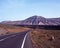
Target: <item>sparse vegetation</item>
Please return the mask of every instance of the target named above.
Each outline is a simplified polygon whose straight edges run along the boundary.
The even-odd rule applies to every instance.
[[[3,34],[8,34],[21,32],[28,30],[29,30],[29,28],[17,26],[10,25],[0,24],[0,35]]]
[[[6,34],[9,34],[9,32],[6,32]]]
[[[60,30],[50,30],[38,29],[33,29],[33,30],[30,34],[31,38],[34,48],[60,48],[60,38],[59,40],[60,36]]]

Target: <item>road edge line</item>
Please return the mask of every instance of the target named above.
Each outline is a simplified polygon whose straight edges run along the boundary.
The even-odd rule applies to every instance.
[[[25,47],[24,46],[25,41],[27,36],[27,32],[23,40],[23,42],[21,48]]]

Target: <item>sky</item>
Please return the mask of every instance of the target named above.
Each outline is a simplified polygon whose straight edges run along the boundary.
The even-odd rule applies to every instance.
[[[23,20],[31,16],[38,15],[38,16],[42,16],[48,18],[53,18],[60,17],[60,0],[0,0],[0,21],[6,21],[6,20],[10,21],[11,19],[11,21],[18,20]]]

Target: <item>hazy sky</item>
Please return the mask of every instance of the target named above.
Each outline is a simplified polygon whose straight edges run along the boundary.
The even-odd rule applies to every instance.
[[[60,0],[0,0],[0,21],[9,20],[22,20],[34,15],[40,15],[38,16],[48,17],[46,18],[51,17],[60,17]]]

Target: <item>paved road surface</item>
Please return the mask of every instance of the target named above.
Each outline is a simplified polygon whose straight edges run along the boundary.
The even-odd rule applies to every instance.
[[[0,36],[0,48],[33,48],[32,45],[29,34],[30,31],[24,31],[26,32],[17,33],[8,35],[2,36]]]

